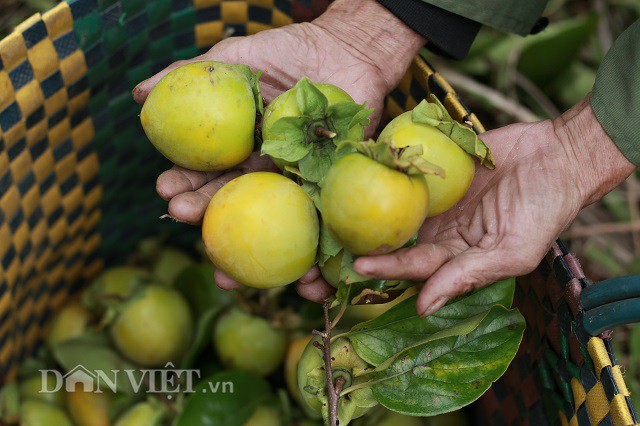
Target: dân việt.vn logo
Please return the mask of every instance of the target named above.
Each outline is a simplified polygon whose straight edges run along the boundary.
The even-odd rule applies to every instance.
[[[183,393],[195,393],[194,386],[200,376],[200,371],[195,369],[176,369],[172,363],[167,363],[164,369],[142,369],[104,370],[91,370],[81,365],[76,366],[63,375],[60,371],[47,369],[39,370],[41,374],[41,393],[54,393],[64,389],[68,392],[82,391],[87,392],[102,393],[106,390],[116,393],[120,389],[127,389],[136,393],[142,392],[146,393],[167,394],[167,398],[172,399],[172,394]],[[210,382],[207,387],[202,387],[202,392],[219,393],[234,393],[233,382]]]

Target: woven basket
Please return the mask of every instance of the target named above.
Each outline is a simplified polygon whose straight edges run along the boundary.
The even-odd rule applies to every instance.
[[[229,33],[238,36],[313,18],[327,8],[328,0],[257,0],[235,1],[207,0],[70,0],[41,15],[34,15],[0,43],[0,377],[3,381],[15,378],[19,362],[37,350],[50,315],[106,265],[117,263],[146,235],[170,234],[172,243],[191,242],[198,238],[196,228],[156,220],[167,208],[154,192],[155,176],[169,166],[144,138],[137,117],[139,109],[129,94],[136,84],[176,60],[189,58],[201,53]],[[585,330],[580,291],[589,286],[575,258],[557,243],[535,273],[518,280],[517,304],[528,321],[522,348],[505,376],[475,404],[481,424],[506,425],[518,424],[627,425],[636,421],[629,394],[606,333],[594,338]],[[456,119],[471,122],[478,133],[484,130],[480,122],[462,103],[450,85],[423,60],[417,57],[409,72],[386,101],[386,113],[390,118],[412,107],[433,92]]]

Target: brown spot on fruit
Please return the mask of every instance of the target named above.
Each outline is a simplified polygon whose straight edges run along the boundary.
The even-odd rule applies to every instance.
[[[379,255],[386,254],[392,251],[393,247],[387,244],[385,244],[368,253],[368,255],[372,256],[373,255]]]

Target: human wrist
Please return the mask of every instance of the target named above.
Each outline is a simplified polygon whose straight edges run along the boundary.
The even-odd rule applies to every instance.
[[[391,91],[405,74],[413,59],[426,42],[424,38],[415,32],[392,13],[375,0],[336,0],[323,15],[311,23],[326,31],[349,49],[353,55],[377,68],[386,85],[387,92]]]
[[[622,153],[606,132],[595,116],[588,97],[553,121],[553,128],[561,144],[571,163],[568,169],[575,179],[574,183],[581,194],[584,207],[597,201],[624,181],[636,168]]]

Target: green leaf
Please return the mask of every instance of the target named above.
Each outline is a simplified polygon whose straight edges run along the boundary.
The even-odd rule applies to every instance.
[[[372,280],[369,278],[363,277],[356,273],[354,269],[354,263],[356,259],[351,253],[344,249],[344,253],[342,259],[342,263],[340,273],[340,282],[349,285],[368,281]]]
[[[544,90],[547,93],[553,94],[553,98],[558,100],[562,106],[568,109],[586,97],[586,96],[593,88],[596,78],[596,69],[592,67],[588,66],[581,62],[574,62],[571,66],[558,76],[548,90]]]
[[[179,274],[174,282],[174,286],[185,298],[189,304],[196,319],[196,329],[193,342],[179,364],[182,369],[191,368],[199,354],[210,342],[212,326],[219,312],[234,301],[230,293],[219,288],[213,277],[213,268],[206,265],[192,265]]]
[[[212,307],[225,306],[231,304],[234,300],[231,294],[227,291],[220,289],[217,285],[213,277],[214,270],[211,266],[203,265],[192,265],[179,274],[174,283],[174,288],[182,294],[189,304],[194,315],[198,317],[209,311]]]
[[[307,143],[305,139],[306,119],[302,117],[283,117],[274,123],[271,130],[271,133],[278,136],[278,139],[269,140],[264,140],[262,146],[262,155],[268,154],[272,157],[291,162],[295,162],[301,159],[312,150],[312,145]]]
[[[316,119],[324,118],[328,105],[327,97],[318,89],[317,89],[307,77],[303,77],[296,85],[296,98],[300,111],[304,116]]]
[[[347,333],[357,352],[364,360],[373,365],[378,365],[404,348],[414,345],[426,337],[435,334],[453,326],[496,305],[500,305],[507,308],[511,306],[515,289],[515,279],[508,279],[481,288],[471,293],[454,299],[431,316],[424,318],[419,317],[416,311],[416,304],[417,296],[413,296],[395,306],[380,316],[367,322],[356,325]]]
[[[313,201],[316,209],[320,210],[320,187],[316,183],[305,181],[303,181],[301,187]],[[322,228],[321,231],[322,233]]]
[[[324,263],[330,258],[338,255],[343,248],[340,243],[335,240],[331,234],[323,221],[321,221],[320,234],[319,241],[318,262],[320,266],[324,266]]]
[[[299,161],[299,168],[301,176],[307,181],[319,184],[321,186],[324,179],[329,170],[340,158],[356,150],[348,149],[337,150],[335,145],[330,141],[326,141],[320,145],[316,144],[306,156]]]
[[[324,178],[335,161],[336,153],[335,146],[330,142],[322,144],[321,146],[315,145],[306,156],[299,161],[299,168],[302,175],[305,180],[315,183],[320,183]]]
[[[599,17],[596,13],[593,13],[562,21],[551,25],[541,33],[522,40],[522,47],[518,63],[518,70],[533,82],[540,87],[544,87],[552,82],[575,61],[579,59],[581,47],[585,45],[596,31]]]
[[[444,169],[436,165],[429,162],[422,157],[423,151],[422,145],[414,145],[401,148],[397,148],[393,140],[384,138],[378,141],[371,139],[367,141],[344,141],[338,147],[338,152],[343,153],[349,148],[355,149],[358,152],[389,168],[403,172],[409,175],[437,175],[444,178],[446,174]]]
[[[334,140],[336,144],[355,136],[349,132],[358,125],[363,129],[358,135],[360,140],[364,138],[364,128],[369,125],[370,121],[369,117],[373,110],[366,109],[366,104],[361,105],[348,101],[343,101],[329,106],[327,110],[327,115],[333,129],[338,135]]]
[[[0,423],[7,424],[17,424],[19,419],[20,407],[20,394],[18,384],[16,381],[5,384],[0,390]]]
[[[431,94],[428,101],[424,99],[419,105],[415,107],[412,113],[412,119],[414,123],[429,125],[435,127],[461,147],[467,153],[477,158],[481,164],[490,169],[495,168],[495,162],[492,154],[490,150],[472,129],[454,120],[436,96]]]
[[[51,366],[46,364],[51,363],[50,357],[47,355],[44,357],[31,357],[26,359],[22,361],[19,367],[19,377],[28,377],[32,375],[40,375],[40,370],[52,368]],[[47,359],[46,363],[43,358]]]
[[[231,66],[246,78],[253,92],[256,108],[261,116],[264,112],[264,106],[259,80],[262,74],[262,70],[255,73],[247,65],[241,64],[236,64]]]
[[[188,350],[180,362],[180,368],[185,369],[192,368],[199,354],[210,342],[214,323],[218,315],[224,308],[224,306],[219,305],[212,307],[200,315],[197,320],[194,338]]]
[[[174,426],[210,425],[243,426],[252,415],[258,404],[269,399],[271,395],[268,383],[261,377],[255,374],[238,370],[229,370],[209,376],[194,388],[195,393],[189,397],[182,412],[174,422]]]
[[[455,410],[465,406],[476,400],[504,373],[517,352],[525,326],[524,319],[517,310],[508,310],[500,305],[487,312],[470,318],[451,329],[442,331],[440,336],[433,336],[402,351],[384,364],[385,369],[379,369],[368,375],[374,397],[384,406],[399,413],[416,416],[430,416]]]
[[[52,355],[66,373],[80,365],[92,372],[97,371],[103,371],[111,380],[115,376],[110,370],[119,370],[117,374],[117,390],[131,396],[136,392],[125,370],[130,370],[136,384],[143,382],[143,377],[138,367],[118,354],[111,346],[108,338],[105,334],[87,333],[76,338],[60,342],[52,346]],[[145,387],[144,383],[137,392],[144,392]]]

